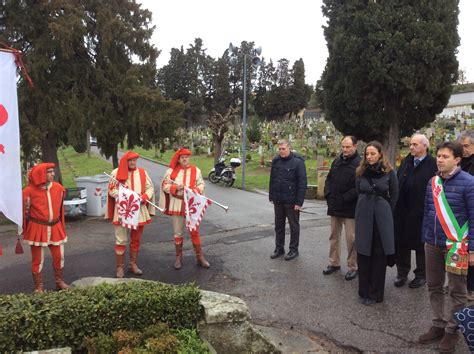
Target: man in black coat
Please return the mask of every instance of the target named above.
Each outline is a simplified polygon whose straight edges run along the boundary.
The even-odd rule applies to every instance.
[[[461,169],[469,174],[474,175],[474,130],[467,130],[462,132],[457,141],[463,146],[463,155],[461,161]],[[468,297],[468,301],[474,301],[474,267],[470,266],[469,267],[467,279]]]
[[[346,136],[341,140],[342,151],[341,155],[333,161],[331,168],[326,180],[324,194],[327,201],[328,209],[327,214],[331,216],[331,226],[329,260],[329,264],[323,272],[324,275],[328,275],[340,269],[340,241],[343,225],[345,230],[347,249],[347,265],[349,269],[345,276],[345,280],[353,280],[357,275],[357,253],[354,246],[355,230],[355,223],[354,218],[357,199],[357,194],[355,184],[355,172],[360,163],[361,159],[357,151],[357,139],[353,136]]]
[[[462,132],[458,140],[463,147],[463,156],[461,162],[461,167],[463,171],[467,172],[472,175],[474,175],[474,130],[467,130]]]
[[[409,284],[409,288],[417,288],[423,286],[426,282],[425,259],[424,245],[421,240],[421,233],[424,211],[424,202],[427,183],[435,174],[437,170],[436,159],[428,154],[429,142],[425,135],[419,134],[415,134],[410,141],[410,153],[402,162],[398,171],[399,189],[399,196],[395,211],[394,226],[395,231],[396,253],[397,277],[394,283],[395,287],[400,287],[406,284],[411,265],[411,250],[415,250],[416,256],[416,268],[414,271],[415,277]]]
[[[274,252],[271,256],[272,260],[281,256],[285,253],[285,228],[287,218],[290,226],[290,240],[289,251],[284,260],[291,260],[298,256],[299,238],[300,231],[299,220],[300,211],[303,204],[307,186],[307,180],[305,163],[302,158],[292,153],[288,141],[284,140],[278,141],[279,149],[279,155],[273,159],[272,163],[269,186],[269,200],[274,204],[275,220],[275,231],[276,237],[275,242],[276,246]]]

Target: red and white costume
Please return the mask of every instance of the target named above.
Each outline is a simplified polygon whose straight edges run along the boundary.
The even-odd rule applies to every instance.
[[[136,267],[136,260],[140,247],[140,241],[144,226],[152,221],[151,216],[155,214],[155,208],[150,204],[146,202],[148,200],[154,203],[154,188],[153,183],[147,172],[141,168],[137,168],[130,170],[128,166],[128,161],[132,159],[139,158],[139,154],[129,151],[120,160],[119,167],[111,172],[112,177],[109,183],[107,204],[105,218],[113,222],[115,234],[115,254],[122,257],[125,253],[128,240],[128,233],[129,229],[121,226],[118,213],[118,207],[116,203],[119,183],[121,183],[135,192],[139,194],[142,200],[139,211],[139,225],[137,229],[130,231],[130,269]],[[133,273],[140,275],[139,269],[134,269]],[[116,260],[120,263],[124,260],[120,257]]]
[[[179,190],[177,186],[182,186],[187,187],[200,194],[204,194],[204,182],[200,168],[193,165],[183,168],[179,163],[180,156],[190,156],[191,152],[188,149],[180,148],[175,153],[170,163],[170,167],[166,172],[162,181],[160,195],[159,206],[165,210],[164,214],[172,216],[173,228],[176,249],[177,261],[174,268],[181,269],[183,238],[183,233],[185,222],[185,207],[183,197],[183,190]],[[202,255],[199,228],[194,231],[190,232],[192,243],[195,249],[199,265],[206,263],[208,268],[209,265]]]
[[[68,241],[65,226],[63,203],[65,196],[65,190],[63,186],[55,182],[47,182],[46,175],[46,171],[55,167],[54,163],[42,163],[34,166],[30,171],[28,177],[28,185],[23,191],[23,211],[24,215],[23,220],[23,241],[31,246],[32,264],[32,271],[37,291],[42,291],[42,287],[41,274],[43,266],[44,256],[44,248],[49,247],[53,260],[53,269],[54,267],[57,283],[62,280],[62,270],[64,266],[64,249],[63,244]],[[63,284],[57,284],[59,288],[63,288]]]

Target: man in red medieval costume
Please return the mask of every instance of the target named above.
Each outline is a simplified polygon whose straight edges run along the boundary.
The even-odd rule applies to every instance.
[[[64,258],[64,244],[67,240],[64,217],[63,203],[65,196],[65,191],[64,187],[54,181],[54,170],[55,164],[51,163],[41,163],[32,167],[28,176],[28,185],[23,191],[23,239],[25,243],[29,244],[31,248],[32,266],[32,273],[35,286],[35,292],[43,292],[42,272],[44,257],[44,251],[45,247],[49,248],[52,255],[56,286],[58,290],[68,289],[69,285],[65,283],[63,278]]]
[[[173,231],[174,235],[176,253],[175,268],[177,270],[181,269],[183,256],[183,234],[185,223],[185,207],[183,199],[184,192],[184,188],[187,187],[196,193],[204,194],[204,182],[202,176],[201,170],[195,166],[190,164],[191,151],[185,148],[180,148],[175,153],[163,178],[161,187],[160,198],[160,208],[163,208],[166,215],[172,216]],[[196,255],[198,265],[204,268],[208,268],[211,266],[204,257],[201,246],[199,230],[198,228],[190,232],[192,242]]]
[[[137,265],[137,258],[140,247],[140,240],[145,224],[151,223],[151,215],[155,215],[155,208],[146,201],[154,201],[154,187],[151,179],[146,171],[141,168],[137,168],[137,160],[140,154],[130,151],[124,154],[119,163],[119,167],[111,172],[112,177],[109,183],[107,205],[105,219],[111,219],[114,226],[115,236],[116,241],[115,245],[116,263],[116,278],[124,278],[124,267],[125,253],[128,240],[128,227],[124,226],[118,212],[119,186],[121,184],[127,188],[137,193],[141,197],[137,229],[130,229],[130,250],[129,271],[135,275],[143,275],[142,271]]]

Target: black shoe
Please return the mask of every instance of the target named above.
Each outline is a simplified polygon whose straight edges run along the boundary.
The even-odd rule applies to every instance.
[[[363,302],[362,302],[364,305],[369,306],[376,304],[377,302],[376,300],[367,298],[366,300],[365,298]]]
[[[340,266],[334,266],[328,265],[326,269],[322,271],[324,275],[329,275],[335,272],[336,271],[340,270]]]
[[[352,280],[357,277],[358,273],[358,271],[357,270],[353,271],[351,270],[347,272],[345,276],[345,280],[349,281]]]
[[[291,260],[295,258],[299,255],[298,251],[290,250],[286,256],[283,258],[287,261]]]
[[[401,287],[405,285],[407,280],[405,278],[401,278],[397,277],[396,281],[394,282],[394,286],[397,287]]]
[[[408,284],[409,288],[418,288],[426,284],[426,280],[425,278],[415,277],[412,281],[408,282],[410,283]]]
[[[283,250],[275,249],[274,253],[272,254],[271,254],[270,258],[273,259],[277,258],[285,254],[285,251]]]

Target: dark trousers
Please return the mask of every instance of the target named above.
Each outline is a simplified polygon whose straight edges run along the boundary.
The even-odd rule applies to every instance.
[[[466,276],[446,272],[445,267],[445,259],[447,251],[446,247],[441,247],[433,245],[429,243],[425,243],[426,263],[426,268],[427,282],[430,302],[433,314],[432,324],[437,327],[444,328],[446,332],[453,333],[457,330],[458,326],[454,316],[455,312],[465,307],[467,303],[467,299]],[[448,279],[448,294],[445,296],[444,289],[446,275]]]
[[[467,284],[467,289],[470,291],[474,291],[474,266],[470,266],[468,267]]]
[[[396,258],[397,274],[398,278],[403,279],[407,279],[409,273],[411,268],[411,249],[402,248],[398,248]],[[426,279],[425,256],[424,250],[416,250],[416,268],[414,271],[415,277],[420,278]]]
[[[284,251],[285,243],[285,230],[286,220],[287,218],[289,223],[290,229],[290,242],[289,249],[294,251],[298,251],[299,241],[300,228],[299,221],[299,211],[294,211],[294,204],[286,204],[274,202],[275,228],[276,240],[275,238],[276,249],[279,250]]]
[[[357,259],[359,274],[359,296],[365,299],[371,299],[379,302],[383,301],[386,272],[387,260],[383,247],[379,233],[376,226],[374,225],[371,254],[369,257],[358,253],[357,255]]]

